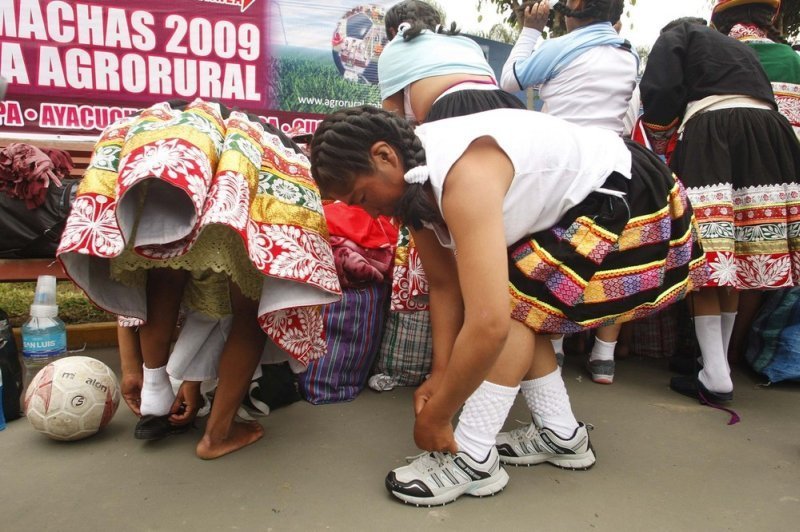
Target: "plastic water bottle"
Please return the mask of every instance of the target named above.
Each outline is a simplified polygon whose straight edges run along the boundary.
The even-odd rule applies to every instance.
[[[29,385],[36,373],[43,367],[62,356],[66,351],[66,326],[58,317],[58,307],[56,303],[56,277],[48,275],[43,275],[38,277],[34,300],[30,308],[30,318],[22,325],[23,355],[23,363],[25,367],[25,386]]]

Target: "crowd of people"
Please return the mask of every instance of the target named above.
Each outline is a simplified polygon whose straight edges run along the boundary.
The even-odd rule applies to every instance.
[[[528,2],[517,13],[522,29],[498,80],[478,45],[422,0],[401,0],[384,17],[388,41],[377,63],[382,108],[367,105],[334,111],[321,122],[306,149],[256,117],[209,102],[169,102],[153,106],[107,129],[98,143],[62,239],[59,255],[71,277],[97,304],[121,316],[122,396],[139,419],[135,436],[147,439],[185,430],[203,405],[200,381],[219,379],[208,422],[195,451],[200,458],[216,458],[258,441],[264,431],[258,423],[236,420],[236,413],[263,352],[271,346],[302,366],[326,351],[318,307],[337,299],[341,292],[326,234],[322,197],[360,207],[374,216],[391,216],[408,226],[428,280],[434,351],[430,376],[414,393],[414,440],[424,453],[386,475],[386,489],[405,503],[429,506],[451,502],[462,495],[483,496],[500,492],[510,479],[503,465],[551,464],[565,469],[589,469],[596,461],[587,425],[575,417],[561,370],[563,335],[596,330],[586,367],[596,383],[613,383],[615,348],[621,325],[688,299],[701,356],[687,374],[672,378],[671,388],[704,404],[725,405],[734,399],[727,353],[738,326],[751,320],[762,291],[800,285],[800,58],[773,25],[781,0],[717,0],[710,21],[686,17],[667,24],[653,45],[642,78],[636,47],[617,32],[625,0],[572,0]],[[532,423],[507,433],[501,430],[518,393],[530,410]],[[564,19],[567,33],[559,38],[541,38],[553,11]],[[535,87],[544,105],[541,111],[529,110],[515,92]],[[170,345],[181,308],[187,314],[181,335],[196,341]],[[184,381],[176,395],[168,377]],[[638,118],[638,143],[631,118]]]

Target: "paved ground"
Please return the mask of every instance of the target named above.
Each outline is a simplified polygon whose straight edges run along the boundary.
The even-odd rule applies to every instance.
[[[122,405],[106,431],[78,443],[58,443],[35,433],[24,419],[10,423],[0,435],[0,500],[3,506],[0,531],[189,530],[542,530],[658,531],[663,530],[793,530],[800,519],[800,384],[758,387],[756,377],[744,372],[735,373],[736,406],[743,422],[727,427],[725,413],[697,405],[669,391],[664,360],[632,359],[618,362],[617,382],[605,387],[583,378],[579,360],[568,357],[565,377],[578,418],[594,424],[592,439],[598,455],[598,463],[590,472],[565,472],[548,465],[509,469],[511,480],[504,493],[485,499],[463,498],[448,506],[429,509],[406,506],[393,500],[382,487],[385,473],[416,452],[412,439],[411,390],[403,389],[380,394],[367,390],[352,403],[322,406],[298,403],[276,411],[261,421],[267,431],[264,439],[249,448],[216,461],[204,462],[193,456],[199,430],[152,444],[132,439],[135,417]],[[117,368],[114,350],[95,350],[89,354]],[[519,397],[506,426],[526,418],[523,402]]]

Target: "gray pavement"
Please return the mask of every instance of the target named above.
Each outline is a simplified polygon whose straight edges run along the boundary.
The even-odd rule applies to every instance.
[[[262,441],[217,461],[205,462],[194,457],[194,446],[201,434],[199,429],[158,442],[143,442],[132,439],[135,418],[123,404],[106,430],[82,442],[54,442],[35,432],[24,418],[11,423],[0,435],[0,531],[268,530],[340,531],[361,530],[550,530],[646,531],[796,530],[800,516],[800,384],[759,387],[757,377],[741,370],[734,373],[736,408],[743,422],[727,427],[727,414],[699,405],[667,390],[668,374],[664,360],[632,359],[619,361],[614,385],[596,385],[584,376],[579,359],[568,356],[564,374],[576,414],[596,427],[591,436],[599,461],[589,472],[563,471],[548,465],[509,469],[511,480],[504,492],[487,499],[464,497],[449,505],[430,509],[406,506],[390,497],[382,485],[386,472],[414,453],[410,388],[379,394],[366,389],[354,402],[321,406],[299,403],[277,410],[260,421],[267,431]],[[519,396],[506,426],[511,427],[528,416]],[[118,369],[115,350],[95,350],[87,353]]]

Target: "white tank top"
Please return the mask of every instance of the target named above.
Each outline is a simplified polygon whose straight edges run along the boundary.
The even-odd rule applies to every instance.
[[[492,137],[508,156],[514,166],[514,175],[503,205],[506,245],[510,245],[528,235],[554,226],[566,212],[602,186],[611,173],[617,172],[627,178],[631,178],[631,155],[621,138],[611,131],[599,128],[578,126],[540,112],[510,109],[498,109],[489,111],[427,123],[416,128],[415,132],[425,148],[431,183],[440,211],[444,186],[449,170],[474,140],[487,136]],[[442,245],[454,249],[455,245],[449,232],[444,227],[433,227]]]

